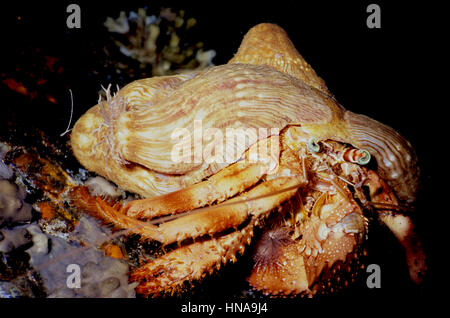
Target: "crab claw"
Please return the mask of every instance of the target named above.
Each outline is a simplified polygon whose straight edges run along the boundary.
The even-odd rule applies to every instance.
[[[264,243],[259,245],[256,255],[260,257],[256,257],[256,264],[248,280],[252,287],[268,295],[279,295],[300,294],[308,290],[310,285],[308,282],[308,276],[304,259],[300,254],[297,244],[293,241],[281,243],[278,239],[278,233],[270,231],[265,233],[262,239]],[[277,258],[271,258],[275,252]]]
[[[319,283],[320,276],[326,271],[330,272],[334,267],[333,265],[342,263],[347,264],[356,257],[356,253],[358,242],[354,235],[350,235],[332,234],[322,245],[322,253],[319,253],[315,256],[301,252],[301,240],[281,247],[278,258],[269,263],[256,265],[248,279],[251,286],[267,295],[277,295],[286,296],[303,294],[311,297],[316,291],[315,285]]]
[[[326,276],[325,273],[334,270],[339,266],[343,269],[352,265],[352,260],[357,257],[361,239],[365,231],[365,219],[360,208],[352,199],[348,200],[337,194],[328,199],[328,202],[321,202],[322,206],[315,209],[318,213],[305,221],[300,227],[301,236],[295,240],[285,234],[278,228],[265,233],[260,241],[255,254],[256,264],[248,279],[251,286],[268,295],[280,295],[284,296],[301,294],[311,296],[319,290],[324,289],[321,278]]]

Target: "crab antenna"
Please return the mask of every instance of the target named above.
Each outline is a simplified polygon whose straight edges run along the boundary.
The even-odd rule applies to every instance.
[[[367,201],[367,203],[377,210],[394,210],[397,212],[405,212],[410,211],[408,212],[414,211],[414,207],[409,206],[405,205],[392,204],[388,203],[380,202]]]

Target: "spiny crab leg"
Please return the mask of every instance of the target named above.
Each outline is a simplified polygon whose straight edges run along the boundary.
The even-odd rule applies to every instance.
[[[140,221],[125,215],[107,204],[99,198],[97,198],[97,213],[103,218],[122,228],[133,228],[135,233],[139,234],[144,238],[160,241],[161,243],[168,244],[181,241],[188,238],[195,238],[207,234],[212,235],[230,228],[236,228],[245,221],[248,217],[256,218],[270,211],[295,194],[297,187],[304,185],[301,178],[297,177],[280,177],[260,184],[255,187],[246,193],[242,194],[222,205],[220,204],[196,213],[189,214],[168,222],[156,226],[148,222]],[[289,191],[277,191],[284,188],[291,188]],[[266,196],[264,199],[252,200],[252,199]],[[276,195],[268,195],[278,192]],[[236,202],[236,204],[227,204]],[[242,201],[238,203],[235,201]]]
[[[200,207],[223,201],[243,191],[247,188],[257,183],[266,172],[263,164],[254,163],[250,163],[246,161],[240,161],[222,170],[205,181],[198,183],[186,188],[157,197],[129,202],[123,209],[128,216],[134,217],[140,219],[151,219],[169,214],[173,214],[191,210]]]
[[[193,281],[202,279],[207,273],[212,274],[213,271],[220,269],[221,265],[230,261],[235,262],[237,253],[243,254],[246,245],[250,244],[253,233],[254,222],[247,225],[239,231],[235,231],[217,238],[195,242],[189,245],[180,247],[149,262],[132,272],[129,280],[141,282],[136,289],[138,293],[146,296],[150,295],[157,296],[163,293],[173,293],[180,289],[185,281]]]
[[[218,205],[203,212],[188,215],[160,225],[159,228],[163,235],[165,244],[169,244],[174,242],[183,240],[190,237],[194,238],[207,234],[212,235],[230,228],[236,228],[244,222],[248,218],[257,218],[267,213],[295,194],[297,190],[296,186],[302,185],[298,177],[280,177],[268,181],[256,186],[251,190],[228,201],[226,205]],[[289,191],[284,192],[279,192],[275,195],[268,196],[280,189],[294,187]],[[266,196],[265,198],[256,200],[251,199]],[[233,202],[241,202],[232,205]]]

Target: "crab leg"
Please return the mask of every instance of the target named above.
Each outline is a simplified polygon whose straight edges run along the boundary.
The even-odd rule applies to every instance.
[[[210,207],[206,209],[183,216],[171,221],[156,226],[148,222],[141,221],[123,214],[120,211],[109,205],[100,198],[95,198],[96,210],[94,214],[107,221],[124,228],[132,229],[136,234],[140,234],[143,238],[155,240],[165,244],[170,244],[174,242],[179,242],[188,238],[195,238],[207,234],[211,235],[225,230],[230,228],[237,227],[250,217],[258,217],[265,213],[269,212],[276,207],[282,202],[290,198],[296,192],[298,187],[302,185],[298,177],[280,177],[263,183],[257,186],[245,194],[240,195],[226,203]],[[286,188],[290,189],[287,191],[278,191]]]
[[[183,189],[154,198],[133,201],[127,204],[123,209],[126,213],[129,216],[141,219],[150,219],[169,214],[173,214],[191,210],[200,207],[223,201],[243,191],[247,188],[257,183],[265,173],[265,168],[263,164],[255,163],[250,163],[246,161],[240,161],[222,170],[205,181],[196,184]]]
[[[382,210],[379,215],[382,221],[391,231],[403,247],[406,255],[410,277],[416,283],[420,283],[426,270],[425,255],[421,247],[411,219],[407,216],[400,214],[394,214],[390,211]],[[385,182],[379,178],[377,174],[372,171],[368,171],[368,182],[372,202],[377,203],[386,203],[392,205],[397,205],[398,201]]]
[[[418,240],[414,228],[414,226],[410,218],[404,215],[399,214],[395,215],[385,214],[384,215],[380,215],[381,219],[391,231],[403,247],[404,248],[408,265],[410,277],[415,283],[420,283],[426,270],[425,256]]]
[[[100,197],[93,197],[90,195],[87,187],[78,186],[68,193],[73,204],[80,209],[91,214],[106,223],[114,224],[115,226],[139,233],[147,233],[147,235],[159,241],[164,240],[157,226],[147,222],[143,222],[127,216],[120,212],[120,209],[115,206],[111,206]]]
[[[168,244],[188,238],[195,238],[207,234],[211,235],[225,230],[231,228],[236,228],[248,218],[256,218],[270,211],[295,194],[298,188],[302,184],[298,177],[280,177],[263,183],[255,187],[251,190],[232,199],[223,204],[211,207],[203,211],[197,213],[193,213],[166,223],[161,224],[158,228],[161,232],[164,238],[163,243]],[[291,189],[287,191],[278,191],[285,188]],[[144,236],[148,234],[144,233]]]

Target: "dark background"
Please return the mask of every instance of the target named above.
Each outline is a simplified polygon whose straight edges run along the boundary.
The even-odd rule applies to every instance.
[[[369,304],[382,304],[388,301],[398,301],[400,307],[420,308],[439,296],[437,286],[445,286],[446,277],[438,271],[440,255],[444,253],[440,245],[446,242],[443,215],[449,212],[444,204],[446,196],[439,193],[445,186],[445,141],[446,134],[438,118],[444,118],[448,102],[437,97],[445,80],[440,77],[446,74],[441,57],[442,43],[448,40],[442,17],[443,8],[432,2],[423,3],[375,1],[316,2],[298,0],[261,2],[228,1],[185,3],[172,1],[122,2],[91,1],[10,3],[1,7],[0,33],[2,44],[1,74],[12,74],[17,66],[33,68],[34,50],[40,48],[39,54],[57,56],[64,68],[63,75],[52,75],[56,86],[49,88],[59,102],[55,104],[37,99],[32,101],[12,91],[0,83],[0,125],[12,120],[22,126],[36,126],[55,138],[66,129],[70,112],[69,87],[74,93],[74,121],[97,101],[100,85],[115,84],[124,85],[123,78],[104,75],[98,61],[105,34],[103,23],[107,16],[118,17],[120,10],[131,11],[143,6],[181,8],[197,19],[201,38],[208,47],[216,50],[215,64],[226,63],[236,51],[244,34],[255,24],[263,22],[276,23],[285,29],[301,54],[325,81],[329,89],[344,107],[355,112],[363,113],[393,127],[408,139],[417,151],[422,171],[422,189],[418,202],[415,220],[428,256],[429,270],[425,283],[418,288],[409,283],[401,249],[388,247],[385,256],[381,256],[385,247],[375,248],[375,262],[382,263],[383,287],[379,290],[358,290],[335,298],[330,302],[348,302],[354,299]],[[66,24],[66,6],[72,2],[81,5],[81,29],[67,29]],[[368,29],[366,25],[366,8],[372,2],[381,6],[381,29]],[[386,242],[395,244],[393,238],[387,238]]]

